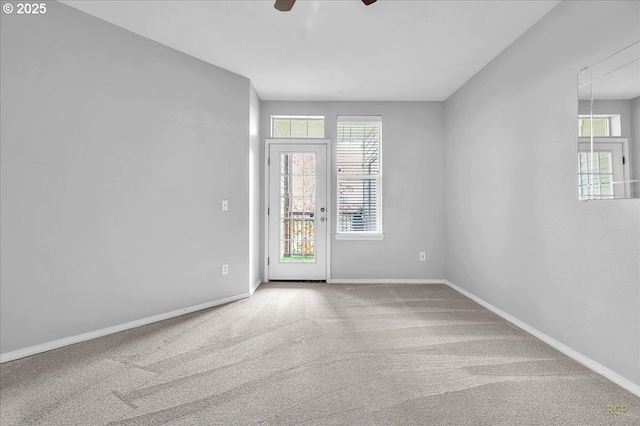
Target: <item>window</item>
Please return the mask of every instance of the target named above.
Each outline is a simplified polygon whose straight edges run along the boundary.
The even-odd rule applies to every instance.
[[[382,239],[382,215],[381,192],[382,186],[381,147],[381,134],[382,120],[380,116],[353,117],[349,116],[339,116],[337,121],[337,192],[338,196],[337,205],[337,230],[336,239]]]
[[[324,116],[283,116],[273,115],[271,118],[271,137],[276,138],[324,138],[324,124],[325,119]]]
[[[593,137],[603,137],[610,136],[610,122],[609,118],[593,118]],[[579,118],[579,137],[589,137],[591,134],[591,118]]]
[[[621,120],[619,114],[593,114],[593,137],[600,137],[621,136]],[[591,137],[591,117],[588,115],[580,115],[578,119],[578,137]]]

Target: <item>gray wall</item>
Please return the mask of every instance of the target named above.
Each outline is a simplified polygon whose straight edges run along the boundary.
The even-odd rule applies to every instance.
[[[383,119],[382,152],[383,178],[383,241],[335,241],[335,220],[332,225],[331,279],[433,279],[444,278],[444,216],[443,207],[444,185],[444,137],[443,132],[444,104],[440,102],[295,102],[263,101],[261,105],[261,130],[263,140],[270,137],[270,115],[325,115],[325,137],[336,140],[336,116],[341,115],[381,115]],[[335,175],[333,170],[333,187],[331,191],[332,200],[336,200]],[[419,251],[426,251],[427,262],[419,262]]]
[[[261,217],[260,213],[262,209],[260,202],[262,189],[262,178],[261,174],[262,163],[260,131],[260,99],[252,84],[250,86],[250,107],[249,130],[249,151],[248,155],[249,165],[249,269],[249,285],[252,286],[257,282],[261,280],[262,274],[262,248],[261,244],[262,230]]]
[[[640,199],[579,202],[576,195],[577,112],[576,85],[578,70],[629,45],[639,38],[640,2],[568,2],[561,3],[446,101],[445,208],[447,215],[447,279],[530,325],[631,380],[640,383]]]
[[[249,202],[249,123],[250,81],[126,31],[61,4],[49,2],[46,15],[36,17],[1,14],[1,48],[1,344],[3,353],[186,307],[248,292]],[[230,274],[223,278],[220,273],[222,262],[230,263]],[[230,200],[230,212],[222,213],[220,203],[223,198]]]
[[[629,148],[629,155],[631,159],[630,165],[631,167],[631,180],[640,180],[640,97],[636,97],[630,101],[631,129],[631,134],[630,136],[631,140]],[[640,183],[635,182],[632,186],[635,197],[640,197]]]

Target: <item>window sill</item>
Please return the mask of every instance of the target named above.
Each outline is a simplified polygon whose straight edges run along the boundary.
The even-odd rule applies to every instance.
[[[335,235],[335,240],[384,240],[384,234],[376,234],[344,233],[339,233]]]

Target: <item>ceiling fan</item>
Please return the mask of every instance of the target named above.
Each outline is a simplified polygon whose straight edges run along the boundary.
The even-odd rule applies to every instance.
[[[283,12],[290,11],[292,8],[296,0],[276,0],[275,3],[274,7],[278,10]],[[363,3],[368,6],[376,2],[378,0],[362,0]]]

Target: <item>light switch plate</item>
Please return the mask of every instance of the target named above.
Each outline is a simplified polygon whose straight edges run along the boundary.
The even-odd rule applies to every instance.
[[[222,211],[228,211],[228,200],[222,200]]]

